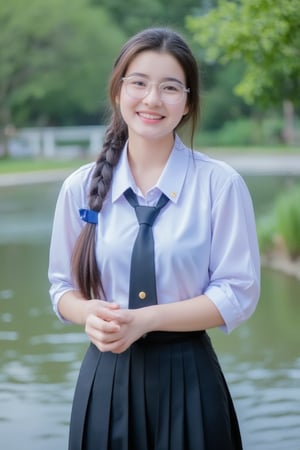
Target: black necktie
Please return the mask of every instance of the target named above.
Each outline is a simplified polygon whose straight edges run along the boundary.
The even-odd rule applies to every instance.
[[[130,187],[124,194],[127,200],[134,209],[140,226],[137,237],[134,244],[131,259],[129,298],[129,308],[133,309],[151,305],[158,303],[157,302],[155,267],[154,252],[154,244],[152,226],[161,209],[165,206],[169,199],[163,193],[155,207],[141,206],[138,203],[137,198]]]

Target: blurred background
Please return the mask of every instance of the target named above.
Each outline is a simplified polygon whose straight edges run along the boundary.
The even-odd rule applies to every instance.
[[[11,0],[0,4],[0,40],[1,44],[0,65],[0,128],[10,136],[14,128],[79,125],[97,125],[105,123],[106,114],[107,82],[113,62],[125,40],[134,33],[148,26],[171,26],[182,33],[192,47],[201,67],[202,87],[202,119],[197,142],[202,145],[224,146],[239,145],[277,146],[282,144],[299,145],[299,70],[300,66],[299,49],[299,0],[268,2],[262,0],[248,1],[222,1],[218,7],[218,0],[172,0],[172,5],[162,0],[126,0],[72,0],[72,8],[67,0],[29,0],[24,9],[22,0]]]
[[[225,338],[218,329],[210,332],[231,390],[239,417],[245,450],[300,450],[300,353],[299,349],[300,283],[300,11],[299,0],[256,1],[172,0],[172,4],[159,0],[126,0],[27,0],[0,2],[0,351],[0,426],[1,448],[39,450],[66,449],[71,402],[80,363],[88,343],[81,327],[62,325],[52,313],[48,292],[47,268],[50,235],[55,203],[62,181],[73,169],[95,158],[100,149],[108,112],[107,84],[113,62],[124,42],[134,33],[148,26],[171,26],[185,37],[197,58],[201,71],[202,116],[195,139],[195,149],[228,162],[243,175],[253,198],[262,260],[262,294],[256,313],[248,322]]]

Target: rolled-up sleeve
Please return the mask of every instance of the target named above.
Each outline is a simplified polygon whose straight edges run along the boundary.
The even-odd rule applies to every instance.
[[[83,208],[86,201],[84,193],[84,187],[80,185],[80,173],[75,173],[65,180],[60,191],[57,201],[54,216],[49,256],[48,278],[51,286],[49,292],[54,311],[60,320],[67,323],[60,314],[58,310],[58,304],[60,299],[63,294],[69,291],[78,289],[72,277],[71,268],[71,261],[73,249],[76,241],[82,229],[83,224],[79,216],[79,208]]]
[[[222,327],[225,332],[229,333],[252,315],[255,309],[260,295],[260,261],[256,230],[255,219],[251,197],[243,179],[237,174],[233,174],[219,193],[213,204],[212,211],[212,234],[210,262],[209,266],[210,274],[210,281],[204,293],[213,301],[223,318],[226,325]]]

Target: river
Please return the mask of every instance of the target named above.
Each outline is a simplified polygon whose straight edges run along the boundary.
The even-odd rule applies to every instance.
[[[0,258],[1,262],[0,281],[0,430],[1,450],[66,450],[69,418],[73,392],[80,363],[88,343],[80,327],[71,325],[62,325],[52,312],[48,295],[47,265],[49,243],[54,206],[60,183],[55,182],[41,185],[9,186],[0,188]],[[268,269],[262,269],[262,292],[258,308],[251,319],[227,337],[217,329],[210,333],[234,399],[241,427],[245,450],[300,450],[300,347],[299,328],[300,306],[300,281]],[[256,213],[260,214],[270,205],[275,195],[292,179],[281,177],[249,177],[245,178],[253,197]]]

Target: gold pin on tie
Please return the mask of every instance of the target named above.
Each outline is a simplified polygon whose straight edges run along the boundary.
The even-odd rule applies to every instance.
[[[138,295],[141,300],[144,300],[146,297],[146,293],[144,291],[140,291]]]

